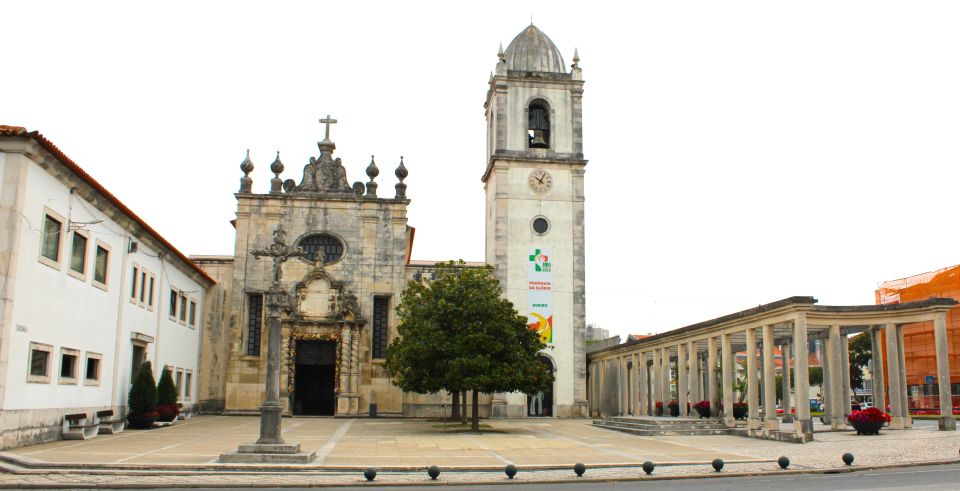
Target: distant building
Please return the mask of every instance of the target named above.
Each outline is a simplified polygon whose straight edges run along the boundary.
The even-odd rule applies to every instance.
[[[938,398],[939,393],[937,377],[936,352],[932,322],[906,324],[903,331],[908,399],[911,409],[931,409],[939,407]],[[883,282],[875,292],[877,305],[903,303],[939,297],[960,300],[960,264],[938,270],[895,280]],[[946,319],[948,354],[954,408],[960,403],[960,396],[956,395],[960,389],[960,307],[954,307],[947,315]]]
[[[606,339],[610,337],[609,330],[598,327],[593,324],[588,324],[586,327],[586,341],[598,341]]]

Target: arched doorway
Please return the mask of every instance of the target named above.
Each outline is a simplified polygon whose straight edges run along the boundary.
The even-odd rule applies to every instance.
[[[546,391],[536,394],[528,394],[527,401],[528,417],[540,417],[553,416],[553,384]],[[552,362],[547,356],[539,355],[538,359],[552,374],[555,370]]]

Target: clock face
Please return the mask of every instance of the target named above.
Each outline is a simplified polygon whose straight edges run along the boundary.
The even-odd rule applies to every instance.
[[[544,194],[550,191],[552,187],[552,176],[548,171],[541,169],[535,169],[529,176],[528,183],[532,191],[538,194]]]

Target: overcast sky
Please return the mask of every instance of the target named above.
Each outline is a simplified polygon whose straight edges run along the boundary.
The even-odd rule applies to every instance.
[[[558,45],[568,66],[577,47],[586,84],[583,107],[586,178],[587,319],[618,334],[660,332],[793,295],[813,295],[823,304],[871,304],[877,283],[960,263],[958,212],[960,164],[960,2],[744,1],[600,2],[212,2],[30,2],[0,1],[4,45],[0,84],[0,122],[40,131],[174,244],[187,254],[232,254],[235,201],[245,149],[252,151],[254,191],[267,192],[276,150],[287,167],[282,177],[298,179],[323,132],[317,120],[328,113],[340,121],[331,130],[350,182],[367,179],[363,171],[374,153],[380,170],[380,195],[393,196],[393,171],[403,154],[408,170],[409,224],[417,229],[413,258],[484,260],[483,187],[485,128],[482,106],[500,42],[505,46],[532,20]]]

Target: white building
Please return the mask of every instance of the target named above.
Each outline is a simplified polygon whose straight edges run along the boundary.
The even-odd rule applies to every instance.
[[[190,406],[197,398],[198,366],[205,290],[214,284],[213,280],[40,134],[18,127],[0,126],[0,345],[0,449],[58,439],[64,414],[85,413],[91,416],[98,410],[110,409],[123,416],[132,375],[144,360],[151,360],[157,379],[165,365],[173,371],[183,405]]]

